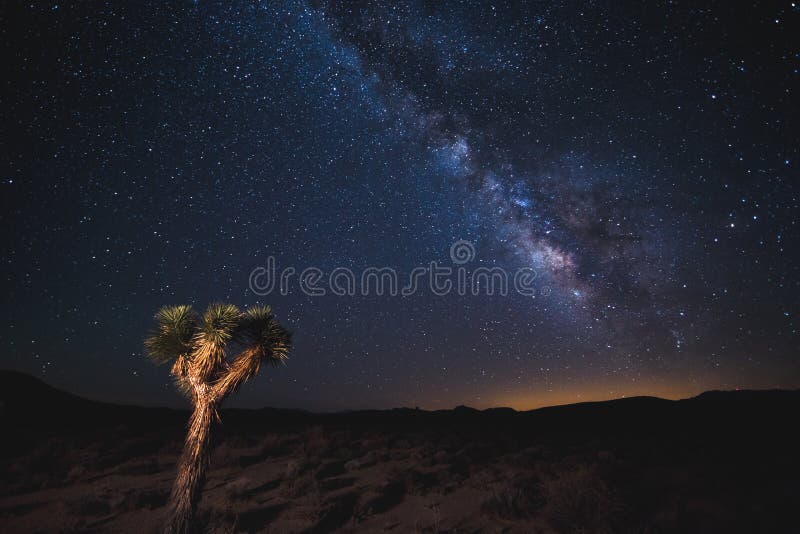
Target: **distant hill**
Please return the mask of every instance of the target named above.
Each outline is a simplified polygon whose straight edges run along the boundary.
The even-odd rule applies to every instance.
[[[44,413],[58,414],[66,412],[82,411],[99,407],[102,403],[97,403],[55,388],[35,377],[21,372],[6,370],[0,370],[0,417],[14,417],[21,413],[31,414]]]
[[[653,397],[639,397],[547,407],[528,411],[519,411],[503,407],[480,410],[464,406],[449,410],[428,411],[417,409],[368,410],[326,414],[317,414],[303,411],[266,408],[258,409],[226,409],[225,423],[229,425],[253,425],[268,418],[270,424],[295,425],[341,423],[380,425],[391,424],[433,425],[471,423],[478,419],[485,425],[521,424],[544,432],[549,430],[568,431],[572,428],[603,430],[607,428],[617,430],[680,426],[697,428],[710,425],[733,424],[749,419],[751,423],[772,424],[787,424],[800,408],[800,390],[747,390],[743,391],[709,391],[692,398],[674,401]],[[119,405],[88,400],[53,387],[33,376],[16,371],[0,370],[0,416],[5,424],[14,427],[45,431],[88,428],[118,424],[152,426],[186,424],[187,410]]]

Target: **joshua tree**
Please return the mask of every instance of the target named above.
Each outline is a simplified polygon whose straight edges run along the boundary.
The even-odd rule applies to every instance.
[[[214,419],[220,418],[217,411],[223,400],[249,378],[257,373],[262,362],[275,365],[284,362],[290,349],[291,335],[275,319],[269,307],[259,306],[242,311],[233,305],[216,303],[209,305],[203,316],[198,316],[189,305],[165,306],[156,315],[157,328],[145,341],[146,352],[157,364],[172,362],[171,372],[180,390],[193,402],[194,410],[190,419],[176,479],[170,495],[168,521],[164,532],[183,533],[189,529],[193,514],[201,493],[209,452],[211,426]]]

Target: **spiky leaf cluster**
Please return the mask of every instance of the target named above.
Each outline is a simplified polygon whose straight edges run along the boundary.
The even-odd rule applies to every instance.
[[[242,317],[241,311],[235,305],[220,303],[211,303],[203,315],[194,338],[194,350],[192,356],[192,363],[200,377],[204,380],[213,377],[216,372],[220,371],[225,362],[227,346],[232,340]]]
[[[157,325],[155,330],[145,341],[146,354],[157,363],[162,364],[173,360],[181,356],[185,356],[191,353],[193,348],[192,341],[196,332],[197,322],[197,316],[190,306],[186,305],[164,306],[157,313],[155,317]]]
[[[163,307],[156,315],[157,329],[144,341],[147,355],[159,364],[175,360],[172,371],[182,389],[189,389],[188,378],[193,377],[203,382],[223,381],[224,375],[234,366],[237,373],[227,379],[233,390],[243,380],[255,373],[262,362],[273,364],[282,363],[288,356],[291,340],[291,334],[281,326],[268,306],[255,306],[243,312],[232,304],[212,303],[200,317],[187,305]],[[228,353],[234,346],[242,349],[232,364],[228,360]]]
[[[249,345],[258,352],[259,358],[267,363],[275,365],[283,362],[287,359],[291,345],[291,335],[275,318],[269,306],[254,306],[245,312],[242,323],[243,331]]]

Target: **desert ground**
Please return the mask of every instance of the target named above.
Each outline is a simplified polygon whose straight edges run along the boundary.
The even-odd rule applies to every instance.
[[[214,448],[197,520],[198,532],[417,532],[421,533],[758,532],[796,532],[800,473],[795,431],[800,391],[751,391],[747,392],[711,392],[681,402],[643,397],[519,412],[510,409],[476,410],[464,407],[438,412],[411,409],[335,414],[317,414],[279,410],[226,410],[215,430]],[[3,532],[157,532],[162,525],[188,413],[177,410],[117,406],[88,401],[57,390],[25,374],[1,373],[3,433],[0,496],[0,522]]]

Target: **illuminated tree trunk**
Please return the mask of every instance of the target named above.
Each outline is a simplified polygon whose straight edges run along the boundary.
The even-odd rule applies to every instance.
[[[193,392],[194,410],[190,420],[182,454],[179,462],[178,473],[171,492],[168,506],[169,512],[165,533],[172,534],[182,534],[189,531],[205,480],[205,473],[209,461],[211,428],[222,400],[242,383],[258,371],[260,365],[257,351],[246,350],[235,359],[214,385],[206,382],[196,367],[183,364],[180,359],[173,368],[172,373],[185,389]]]
[[[217,411],[224,399],[258,371],[262,361],[278,365],[286,360],[291,346],[291,334],[276,321],[269,307],[255,306],[243,312],[231,304],[213,303],[200,318],[189,306],[165,306],[156,314],[157,328],[144,342],[149,357],[158,363],[174,362],[170,372],[180,390],[192,400],[194,406],[178,468],[178,472],[168,501],[168,514],[164,531],[170,534],[183,534],[192,529],[194,513],[200,499],[209,459],[211,427],[218,415]],[[240,347],[241,353],[229,360],[229,346]]]
[[[182,534],[189,531],[192,518],[200,497],[210,453],[210,446],[211,426],[216,415],[216,403],[205,385],[200,385],[195,400],[195,408],[190,420],[182,454],[179,462],[178,473],[172,489],[169,501],[169,513],[165,532],[171,534]]]

